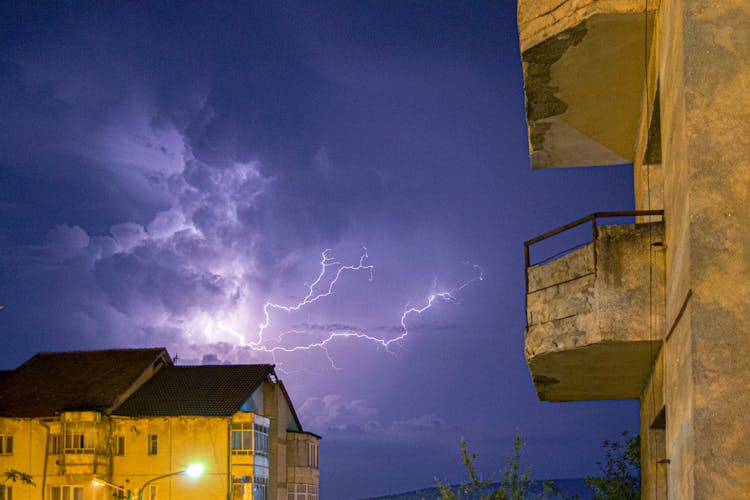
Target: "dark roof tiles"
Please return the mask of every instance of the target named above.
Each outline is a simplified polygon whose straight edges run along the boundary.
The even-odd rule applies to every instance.
[[[47,353],[39,353],[11,372],[0,376],[0,416],[25,417],[48,417],[67,411],[105,411],[113,405],[118,397],[127,391],[144,371],[160,360],[171,363],[165,348],[148,348],[144,349],[125,349]]]
[[[237,412],[243,404],[274,370],[274,365],[207,365],[205,366],[171,366],[164,368],[114,411],[113,415],[132,416],[229,416]]]

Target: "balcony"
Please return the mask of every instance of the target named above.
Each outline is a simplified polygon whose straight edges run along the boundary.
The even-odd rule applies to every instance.
[[[524,85],[531,165],[536,168],[622,164],[633,162],[635,154],[634,147],[642,105],[646,60],[653,31],[654,13],[659,5],[659,1],[627,0],[610,1],[582,0],[572,2],[556,0],[518,0],[518,26],[523,65]]]
[[[600,220],[616,217],[662,218],[662,211],[595,213],[526,242],[526,293],[527,327],[525,333],[525,355],[538,397],[546,401],[572,401],[614,399],[638,399],[660,347],[664,332],[664,220],[616,225],[599,225]],[[548,244],[553,237],[564,240],[574,230],[586,229],[591,228],[587,241],[532,265],[532,247]]]
[[[90,481],[92,475],[97,475],[106,477],[109,473],[109,457],[104,450],[100,450],[90,453],[65,453],[59,461],[62,470],[60,472],[70,477],[80,478],[85,478],[81,481],[86,482]]]
[[[314,434],[305,432],[287,432],[286,452],[287,456],[287,479],[289,483],[293,483],[313,485],[317,485],[319,481],[319,441],[320,437]]]

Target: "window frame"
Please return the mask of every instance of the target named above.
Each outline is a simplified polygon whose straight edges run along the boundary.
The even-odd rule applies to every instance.
[[[261,425],[257,422],[253,422],[253,453],[257,454],[268,455],[269,453],[269,438],[270,428],[266,426]]]
[[[83,500],[83,494],[84,490],[83,486],[77,485],[49,485],[50,500]],[[55,496],[55,492],[57,492],[58,496]]]
[[[254,441],[253,422],[233,422],[230,427],[231,434],[230,438],[231,454],[234,455],[249,455],[253,454],[254,448]],[[236,443],[239,443],[240,447],[235,447]]]
[[[147,452],[149,456],[153,456],[158,455],[158,434],[148,434],[147,448]]]
[[[318,500],[318,489],[317,485],[302,483],[288,483],[287,496],[288,500]]]
[[[14,453],[14,435],[5,433],[0,435],[0,456],[12,456]]]
[[[232,422],[230,426],[230,450],[232,455],[259,455],[268,456],[270,448],[270,419],[256,415],[252,421],[242,422]]]
[[[62,434],[62,453],[67,454],[91,454],[95,452],[96,444],[96,426],[89,424],[85,424],[76,423],[66,425]]]
[[[116,435],[115,438],[115,451],[114,455],[117,456],[124,456],[125,454],[126,447],[125,446],[125,436],[120,435]]]
[[[306,441],[306,457],[307,461],[306,463],[307,467],[314,469],[319,469],[319,447],[318,443],[311,441]]]
[[[268,490],[269,482],[268,478],[262,477],[254,476],[252,486],[253,500],[269,500],[269,496]]]
[[[63,454],[64,450],[63,441],[63,433],[49,433],[49,455],[58,455]]]

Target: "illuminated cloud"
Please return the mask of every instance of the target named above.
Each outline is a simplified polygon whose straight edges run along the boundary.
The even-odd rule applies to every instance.
[[[11,368],[39,351],[164,345],[182,363],[275,362],[294,402],[305,402],[303,425],[342,438],[322,441],[326,471],[357,469],[322,482],[321,498],[371,497],[385,484],[410,485],[418,468],[428,484],[439,470],[435,461],[460,426],[470,440],[478,433],[455,409],[469,408],[490,417],[493,426],[514,429],[516,414],[547,432],[551,424],[541,418],[518,345],[524,326],[522,240],[596,210],[620,210],[632,203],[628,169],[532,172],[524,167],[527,157],[514,11],[501,2],[409,3],[268,3],[89,4],[2,2],[0,6],[0,300],[0,332],[7,343],[1,368]],[[270,310],[270,326],[264,330],[265,351],[257,346],[266,302],[294,306],[304,299],[320,271],[321,252],[328,248],[340,263],[357,264],[364,244],[377,271],[345,273],[331,296],[296,311]],[[448,436],[415,456],[413,442],[399,447],[395,436]],[[603,420],[598,409],[590,417],[565,420],[564,432],[589,432],[590,422]],[[371,456],[372,485],[365,488],[358,461]],[[281,352],[273,347],[324,342],[326,348]],[[459,288],[480,275],[466,260],[486,267],[488,279]],[[629,426],[612,412],[606,421],[618,431]],[[401,318],[408,308],[422,309],[434,297],[433,308]],[[414,456],[410,468],[393,458]],[[594,436],[589,449],[599,451],[600,436]],[[580,447],[557,447],[578,457]],[[515,61],[514,71],[500,65],[503,60]],[[455,458],[457,438],[446,455]]]

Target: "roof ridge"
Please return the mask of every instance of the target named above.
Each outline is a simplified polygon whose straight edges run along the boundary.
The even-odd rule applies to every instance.
[[[166,347],[154,346],[156,347],[119,348],[99,349],[89,350],[83,349],[56,351],[39,351],[35,356],[45,355],[64,354],[91,353],[108,353],[112,352],[135,351],[160,350],[167,351]]]
[[[166,347],[145,347],[141,348],[113,348],[109,349],[87,350],[82,349],[63,351],[41,351],[36,353],[15,368],[9,370],[14,371],[31,365],[39,358],[57,355],[76,354],[93,353],[102,354],[109,353],[136,352],[157,351],[166,352],[169,357],[169,354]]]
[[[235,364],[230,363],[226,364],[209,364],[187,365],[172,365],[171,368],[196,368],[211,367],[215,368],[220,367],[267,367],[272,369],[275,368],[275,364],[264,363],[250,364]]]

